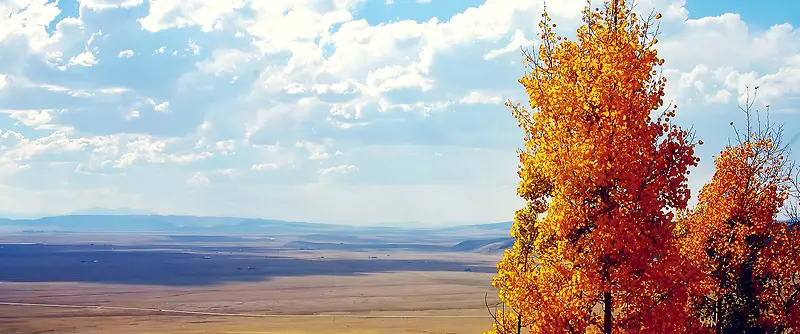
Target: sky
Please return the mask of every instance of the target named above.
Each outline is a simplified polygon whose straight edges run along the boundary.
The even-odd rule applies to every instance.
[[[336,223],[436,225],[508,221],[523,204],[517,196],[516,151],[524,137],[503,101],[528,101],[517,79],[524,73],[519,47],[533,47],[543,6],[540,0],[229,0],[0,0],[0,211],[7,215],[62,214],[88,208],[130,208],[166,214],[233,216]],[[662,12],[658,49],[668,81],[666,100],[679,104],[677,123],[694,129],[704,144],[697,151],[701,164],[692,170],[690,185],[695,193],[713,174],[713,155],[723,149],[733,132],[728,123],[743,120],[737,105],[745,100],[746,87],[760,86],[757,106],[771,105],[771,120],[787,125],[786,137],[800,133],[800,2],[792,0],[761,2],[738,0],[638,0],[637,12]],[[562,35],[574,35],[585,0],[551,0],[547,6]]]

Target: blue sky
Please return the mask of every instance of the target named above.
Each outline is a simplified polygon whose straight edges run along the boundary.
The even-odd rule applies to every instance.
[[[518,47],[531,47],[542,3],[536,0],[298,0],[294,1],[110,0],[0,0],[0,211],[9,214],[61,214],[92,207],[141,209],[168,214],[219,215],[358,224],[439,224],[478,223],[509,220],[522,204],[516,196],[516,150],[523,137],[502,101],[509,99],[525,102],[524,92],[515,80],[523,73]],[[639,0],[637,10],[663,12],[659,52],[666,60],[664,71],[669,80],[667,98],[680,105],[677,122],[694,128],[705,143],[698,152],[702,160],[691,176],[694,192],[713,174],[713,155],[723,148],[732,131],[727,123],[742,120],[737,107],[747,85],[761,87],[758,105],[771,104],[773,121],[800,125],[800,2],[777,0],[766,4],[737,0]],[[575,32],[584,0],[553,0],[547,6],[565,35]],[[788,138],[800,131],[795,125],[787,130]]]

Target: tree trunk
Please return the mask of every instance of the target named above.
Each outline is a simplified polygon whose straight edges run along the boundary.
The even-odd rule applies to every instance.
[[[604,334],[612,334],[612,296],[610,291],[606,291],[604,294]]]
[[[721,306],[721,297],[717,297],[717,298],[715,306],[715,310],[714,314],[715,320],[716,334],[721,334],[722,332],[722,328],[720,323],[721,317],[720,318]]]

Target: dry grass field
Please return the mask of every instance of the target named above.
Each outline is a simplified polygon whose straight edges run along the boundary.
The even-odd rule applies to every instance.
[[[499,254],[405,250],[289,250],[266,243],[203,246],[141,240],[129,238],[102,240],[95,235],[92,240],[49,240],[47,245],[0,244],[0,333],[355,333],[477,333],[492,326],[484,304],[484,294],[489,293],[491,303],[495,292],[490,283]],[[0,240],[5,243],[23,240]]]

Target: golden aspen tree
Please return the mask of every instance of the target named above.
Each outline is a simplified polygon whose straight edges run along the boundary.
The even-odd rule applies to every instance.
[[[688,167],[697,165],[694,139],[690,132],[670,123],[678,106],[664,104],[665,78],[659,76],[658,67],[664,63],[655,50],[657,40],[652,32],[660,14],[639,18],[623,0],[607,0],[603,8],[586,7],[583,12],[583,22],[574,41],[556,35],[551,19],[545,12],[541,21],[541,41],[536,54],[525,53],[526,65],[530,71],[519,80],[529,97],[530,109],[508,103],[524,134],[524,149],[520,150],[518,193],[528,204],[517,212],[511,234],[517,240],[499,263],[493,283],[506,310],[497,314],[492,333],[519,333],[522,327],[533,333],[659,333],[687,331],[693,320],[683,308],[685,298],[683,260],[674,241],[674,210],[685,208],[690,194],[687,184]]]
[[[736,131],[736,143],[728,146],[715,159],[715,172],[710,182],[701,189],[696,207],[682,217],[677,229],[681,251],[696,274],[690,280],[689,286],[691,307],[696,310],[698,318],[716,333],[781,333],[793,328],[800,330],[800,236],[796,227],[790,222],[778,219],[780,211],[790,196],[793,165],[787,161],[788,147],[782,144],[782,128],[773,126],[767,117],[764,124],[759,116],[753,121],[752,98],[743,108],[747,122],[743,132]]]

